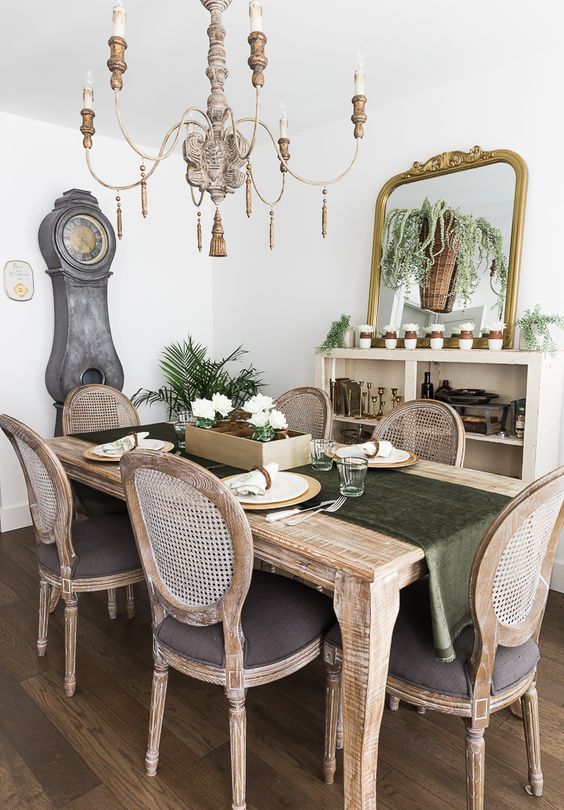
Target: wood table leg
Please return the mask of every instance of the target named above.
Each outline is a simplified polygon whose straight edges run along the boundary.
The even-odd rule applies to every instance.
[[[399,585],[397,573],[392,571],[376,577],[372,584],[343,573],[337,573],[335,588],[335,610],[340,623],[343,646],[343,694],[345,810],[376,810],[376,779],[379,733],[385,701],[387,675],[392,634],[399,607]]]

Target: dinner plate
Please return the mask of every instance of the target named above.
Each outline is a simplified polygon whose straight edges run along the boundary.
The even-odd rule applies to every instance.
[[[369,458],[358,452],[350,452],[350,446],[340,445],[336,450],[334,455],[338,458],[343,458],[352,456],[360,458],[366,458],[369,468],[375,469],[380,468],[391,468],[409,466],[417,462],[418,458],[415,454],[396,448],[393,449],[389,457],[377,457]]]
[[[83,452],[83,456],[90,460],[106,462],[116,462],[120,460],[125,451],[119,451],[115,454],[102,454],[101,449],[102,445],[89,448]],[[158,451],[168,452],[174,448],[174,443],[155,439],[142,439],[138,445],[140,449]]]
[[[254,496],[248,495],[236,496],[244,509],[251,511],[266,509],[279,506],[292,506],[306,501],[316,496],[321,491],[321,484],[315,479],[309,476],[295,473],[279,472],[275,479],[271,488],[264,496]],[[281,477],[283,482],[285,478],[298,479],[292,484],[278,484]],[[281,493],[285,492],[287,496],[292,491],[291,486],[296,494],[280,500]],[[235,475],[222,479],[226,482],[239,476]]]

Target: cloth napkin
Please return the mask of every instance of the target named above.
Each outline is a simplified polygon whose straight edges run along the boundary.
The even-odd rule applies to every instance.
[[[227,482],[229,489],[236,495],[257,495],[264,496],[267,491],[267,480],[264,474],[259,470],[254,470],[240,475]],[[278,473],[279,464],[272,463],[265,466],[265,469],[269,475],[272,483],[273,483]]]
[[[101,445],[98,449],[105,455],[114,455],[120,452],[128,452],[136,446],[134,435],[128,435],[124,437]],[[135,434],[137,438],[137,445],[141,444],[142,440],[149,436],[149,432],[140,432]]]
[[[369,458],[379,457],[386,458],[390,456],[394,449],[393,444],[386,440],[373,440],[362,444],[352,445],[346,448],[346,455],[350,457],[365,458]]]

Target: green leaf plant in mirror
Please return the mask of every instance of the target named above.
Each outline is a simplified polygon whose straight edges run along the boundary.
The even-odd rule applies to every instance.
[[[208,349],[204,345],[196,343],[190,336],[186,340],[164,347],[159,365],[167,384],[155,391],[140,388],[132,398],[133,405],[161,403],[168,409],[168,418],[181,411],[191,411],[191,402],[197,399],[211,399],[214,394],[223,394],[231,400],[234,408],[241,407],[244,402],[256,394],[263,383],[259,373],[252,364],[239,370],[232,375],[227,367],[231,364],[241,364],[243,356],[249,353],[240,346],[220,360],[213,360],[208,357]]]

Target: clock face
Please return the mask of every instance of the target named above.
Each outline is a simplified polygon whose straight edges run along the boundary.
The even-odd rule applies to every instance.
[[[108,249],[108,235],[105,228],[99,221],[85,214],[80,214],[72,217],[65,223],[63,230],[63,244],[71,257],[82,264],[89,265],[101,261]]]

